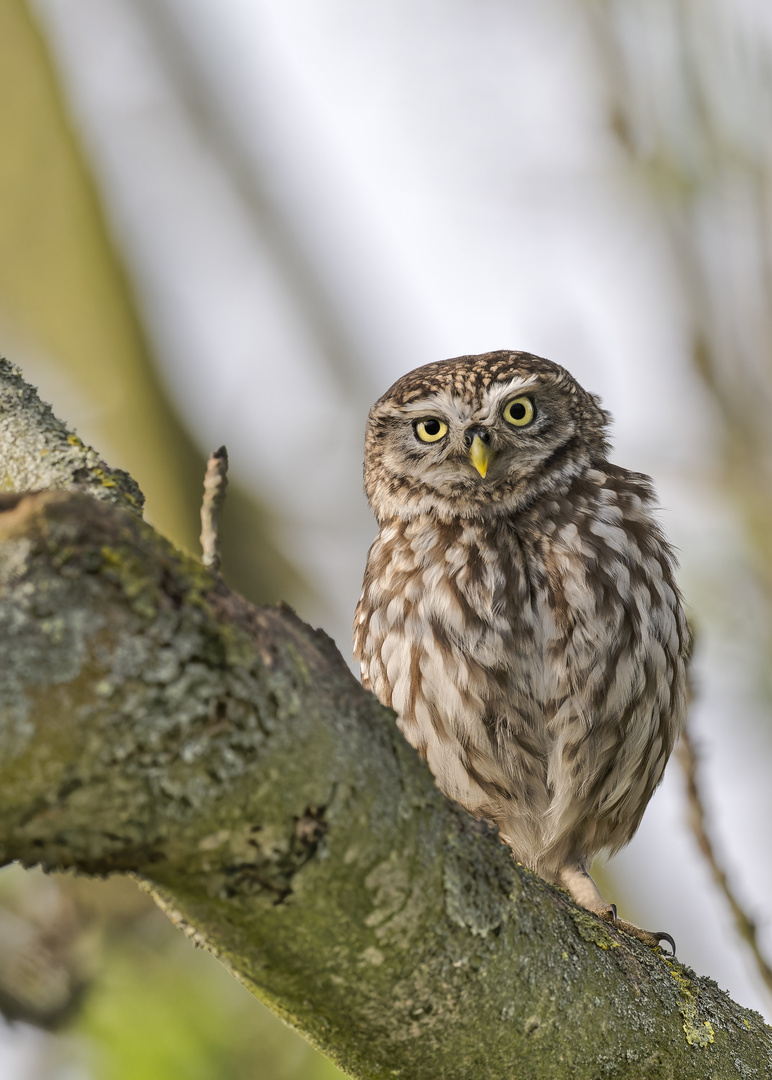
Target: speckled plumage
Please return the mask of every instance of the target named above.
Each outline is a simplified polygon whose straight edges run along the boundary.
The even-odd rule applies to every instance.
[[[598,912],[609,910],[587,872],[592,859],[601,852],[613,853],[630,840],[660,779],[683,720],[689,635],[673,574],[674,556],[653,515],[653,492],[649,478],[608,463],[607,412],[560,366],[529,354],[503,351],[429,364],[402,377],[372,406],[366,435],[365,488],[381,529],[370,551],[355,622],[354,645],[365,685],[397,712],[400,730],[427,760],[442,790],[477,815],[494,822],[517,858],[547,879],[570,889],[577,901]],[[503,419],[507,404],[523,394],[534,404],[534,420],[520,428]],[[447,433],[428,444],[419,440],[415,424],[433,418],[447,425]],[[477,433],[491,459],[484,478],[470,460],[470,444]]]

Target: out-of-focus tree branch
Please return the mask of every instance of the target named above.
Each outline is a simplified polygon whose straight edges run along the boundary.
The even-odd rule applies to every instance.
[[[717,854],[709,829],[698,773],[699,760],[688,725],[682,733],[676,752],[685,774],[692,832],[696,838],[701,852],[708,863],[716,883],[728,902],[739,934],[751,950],[758,969],[768,989],[772,992],[772,971],[761,950],[758,938],[756,923],[747,913],[740,902],[728,875]]]
[[[196,52],[190,29],[168,4],[159,0],[142,0],[137,6],[157,48],[163,57],[164,69],[172,80],[181,105],[198,136],[215,154],[296,303],[299,317],[306,325],[340,391],[347,396],[355,395],[366,408],[375,395],[368,379],[344,308],[331,289],[328,271],[313,256],[306,237],[301,236],[284,200],[271,182],[260,153],[254,146],[260,141],[254,130],[256,119],[252,119],[251,150],[238,129],[233,110],[221,101],[221,89],[210,80]]]
[[[748,525],[748,535],[756,552],[755,569],[772,606],[772,426],[768,423],[772,401],[772,227],[769,205],[771,159],[768,134],[772,120],[772,44],[760,26],[756,35],[720,3],[696,4],[680,0],[654,8],[632,8],[615,0],[591,0],[586,9],[607,77],[610,127],[658,217],[670,247],[691,334],[693,363],[724,426],[723,450],[727,492],[736,501]]]

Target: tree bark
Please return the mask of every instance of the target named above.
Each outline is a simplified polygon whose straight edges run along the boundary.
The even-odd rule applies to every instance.
[[[358,685],[328,637],[300,622],[288,608],[255,609],[195,560],[175,550],[138,516],[138,492],[58,427],[10,365],[0,361],[0,479],[17,492],[0,498],[0,860],[94,874],[133,872],[193,940],[213,951],[248,988],[354,1077],[457,1078],[687,1078],[768,1076],[772,1067],[772,1033],[759,1015],[740,1008],[711,982],[595,918],[512,860],[496,835],[438,792],[426,767],[398,733],[392,714]],[[77,454],[48,468],[63,439]],[[24,495],[18,488],[44,486],[60,489]]]

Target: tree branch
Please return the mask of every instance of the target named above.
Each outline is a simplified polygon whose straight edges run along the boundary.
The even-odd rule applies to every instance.
[[[0,356],[0,491],[14,492],[47,489],[82,490],[99,499],[138,514],[142,513],[144,496],[135,481],[125,471],[109,468],[91,447],[87,446],[54,415],[50,406],[42,402],[33,388],[23,380],[21,370]]]
[[[393,715],[357,684],[327,636],[302,624],[288,609],[256,609],[194,560],[176,551],[139,518],[76,491],[3,496],[0,504],[0,860],[93,873],[134,872],[184,930],[217,955],[252,991],[355,1077],[623,1077],[630,1078],[765,1075],[772,1065],[772,1037],[760,1017],[735,1005],[711,982],[602,923],[511,860],[495,835],[438,792],[429,771],[395,729]],[[10,448],[0,440],[0,461]]]
[[[698,774],[699,768],[699,756],[688,725],[684,726],[676,752],[685,776],[689,809],[689,823],[701,853],[709,865],[715,883],[728,902],[738,933],[750,950],[758,970],[768,990],[772,992],[772,970],[761,949],[756,922],[743,907],[724,867],[718,857],[711,837]]]

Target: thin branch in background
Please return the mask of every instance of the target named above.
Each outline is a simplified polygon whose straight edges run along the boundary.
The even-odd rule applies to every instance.
[[[768,117],[772,116],[772,46],[760,31],[754,36],[717,4],[700,7],[678,0],[663,6],[670,19],[666,32],[651,25],[652,12],[642,6],[634,12],[619,0],[599,0],[587,7],[587,23],[607,83],[610,126],[661,223],[680,284],[692,341],[691,360],[725,426],[720,446],[724,457],[726,487],[744,517],[754,552],[754,569],[764,589],[766,602],[772,606],[772,515],[768,493],[772,483],[769,405],[772,392],[772,319],[772,232],[768,197],[771,162],[767,143]],[[651,79],[650,72],[662,68],[662,79]],[[631,21],[624,33],[622,16]],[[716,48],[724,59],[716,63]]]
[[[220,566],[220,520],[227,484],[228,457],[226,446],[220,446],[208,459],[204,483],[204,494],[201,507],[201,532],[200,541],[202,549],[202,561],[205,566],[217,572]]]
[[[726,872],[719,862],[707,825],[707,817],[699,786],[698,775],[699,758],[687,726],[685,726],[676,751],[677,757],[686,777],[689,812],[689,823],[701,852],[709,865],[715,882],[728,901],[734,918],[738,934],[749,946],[765,985],[772,993],[772,969],[763,955],[759,945],[756,924],[742,907],[735,894]]]

